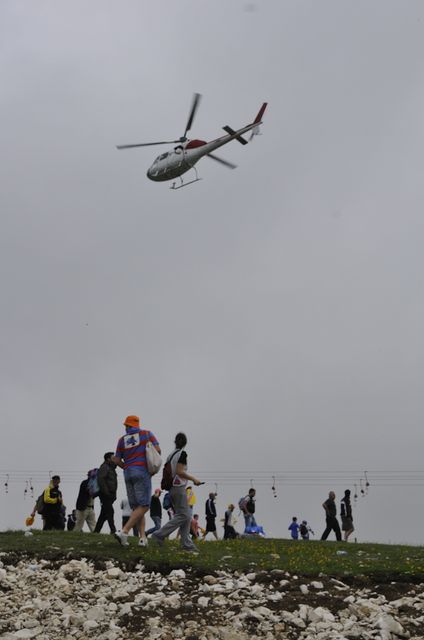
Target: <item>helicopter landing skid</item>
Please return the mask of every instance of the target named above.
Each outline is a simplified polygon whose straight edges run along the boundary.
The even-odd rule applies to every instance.
[[[180,175],[179,177],[181,184],[177,186],[175,182],[174,181],[172,185],[170,188],[174,190],[179,189],[185,186],[187,186],[191,184],[200,180],[202,179],[198,177],[198,173],[196,168],[192,165],[191,164],[191,168],[194,170],[195,174],[195,179],[191,180],[188,182],[184,182],[182,177]]]
[[[194,183],[201,180],[201,178],[196,177],[196,178],[188,182],[184,182],[180,177],[181,183],[182,184],[177,185],[174,181],[171,187],[170,185],[170,189],[175,190],[176,190]]]

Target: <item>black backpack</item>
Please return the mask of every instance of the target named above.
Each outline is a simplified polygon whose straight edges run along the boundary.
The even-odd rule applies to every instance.
[[[165,464],[163,468],[162,476],[161,485],[162,490],[168,491],[172,488],[173,484],[174,477],[172,471],[172,467],[171,463],[173,456],[181,450],[179,449],[174,452],[169,460]]]
[[[302,523],[300,526],[299,530],[301,535],[304,536],[308,534],[308,529],[306,525]]]
[[[42,515],[44,508],[45,503],[44,500],[44,492],[37,498],[36,502],[35,509],[38,514]]]

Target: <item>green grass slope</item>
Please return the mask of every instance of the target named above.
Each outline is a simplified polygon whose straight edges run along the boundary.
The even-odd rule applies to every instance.
[[[278,539],[243,539],[231,541],[198,542],[199,556],[194,556],[181,551],[176,540],[167,541],[162,549],[153,544],[146,548],[138,547],[136,538],[129,538],[130,547],[121,547],[112,536],[86,533],[34,531],[32,536],[25,536],[23,531],[0,532],[0,559],[7,562],[14,561],[23,557],[60,561],[83,557],[100,563],[111,559],[130,569],[141,561],[148,569],[162,571],[191,566],[201,572],[209,572],[221,569],[245,571],[254,571],[278,569],[305,576],[317,576],[321,573],[342,578],[346,576],[370,576],[388,579],[424,579],[424,547],[395,545],[342,543],[313,541],[294,541]]]

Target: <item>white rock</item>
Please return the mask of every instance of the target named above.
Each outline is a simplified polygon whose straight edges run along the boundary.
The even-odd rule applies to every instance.
[[[125,603],[120,606],[118,615],[121,617],[124,615],[130,615],[132,612],[132,608],[131,603]]]
[[[23,622],[23,626],[24,628],[33,629],[39,626],[39,622],[37,619],[33,618],[29,618]]]
[[[200,607],[205,608],[207,607],[210,600],[210,598],[202,596],[198,598],[197,602]]]
[[[87,610],[86,615],[87,620],[90,620],[101,621],[105,619],[105,612],[103,608],[99,606],[94,606],[92,607],[91,607]]]
[[[309,614],[309,620],[312,622],[334,622],[335,618],[333,614],[325,608],[321,607],[314,608]]]
[[[99,627],[98,623],[94,620],[87,620],[83,625],[83,630],[89,632]]]
[[[304,584],[301,584],[299,588],[302,593],[302,594],[307,595],[309,592],[308,586]]]
[[[15,632],[13,635],[14,638],[18,638],[22,640],[34,638],[39,635],[43,632],[43,628],[39,625],[38,627],[30,629],[26,628],[21,629]]]
[[[186,578],[186,574],[184,570],[180,569],[174,569],[176,570],[172,570],[169,575],[169,578],[184,579]]]
[[[213,585],[217,583],[218,581],[216,577],[211,575],[206,575],[203,579],[204,582],[209,585]]]
[[[118,567],[114,567],[107,570],[107,575],[109,578],[116,579],[118,578],[119,579],[123,574],[122,570]]]
[[[310,584],[311,587],[317,590],[320,590],[324,588],[324,586],[322,582],[316,581],[312,581]]]
[[[354,603],[355,601],[355,597],[352,595],[350,595],[345,598],[344,599],[343,601],[349,604],[350,603]]]
[[[175,593],[168,596],[167,596],[162,599],[161,605],[166,607],[177,608],[181,606],[181,598],[179,593]]]
[[[400,635],[404,635],[404,631],[402,625],[397,621],[389,614],[382,614],[377,621],[377,626],[383,631],[382,635],[390,636],[389,634]]]

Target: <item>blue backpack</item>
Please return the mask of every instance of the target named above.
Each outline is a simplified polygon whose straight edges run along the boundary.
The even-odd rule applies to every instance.
[[[98,496],[99,495],[98,472],[98,468],[94,468],[88,472],[88,480],[87,489],[90,496],[94,498]]]
[[[172,504],[171,497],[169,492],[167,492],[164,497],[163,500],[163,508],[166,510],[170,510],[168,509],[172,508]]]

